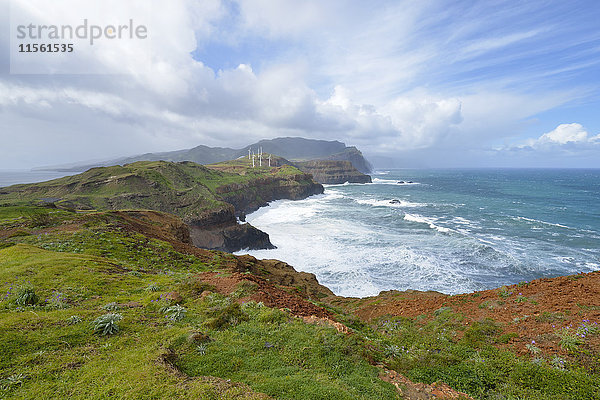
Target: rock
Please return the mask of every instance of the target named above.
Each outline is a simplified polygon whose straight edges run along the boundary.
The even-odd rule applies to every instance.
[[[204,343],[214,341],[208,335],[204,334],[201,332],[192,332],[188,337],[188,341],[191,343]]]
[[[164,295],[164,299],[166,299],[173,303],[180,303],[183,301],[183,297],[177,292],[173,291],[174,292],[169,292]]]

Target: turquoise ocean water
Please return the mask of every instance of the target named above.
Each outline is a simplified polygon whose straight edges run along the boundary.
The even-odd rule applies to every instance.
[[[327,185],[325,194],[300,201],[278,201],[248,216],[247,221],[269,234],[277,249],[248,252],[259,258],[273,258],[285,261],[300,270],[315,273],[320,281],[338,294],[349,296],[367,296],[391,289],[434,290],[452,294],[484,289],[540,278],[600,270],[600,170],[395,170],[378,172],[373,175],[373,184]]]

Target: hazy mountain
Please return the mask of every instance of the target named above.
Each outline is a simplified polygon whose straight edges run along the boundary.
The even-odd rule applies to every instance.
[[[229,160],[248,155],[248,150],[256,152],[261,148],[263,152],[277,155],[292,161],[325,160],[350,161],[357,170],[366,174],[371,172],[372,166],[356,147],[348,147],[342,142],[287,137],[260,141],[240,149],[236,149],[216,147],[210,147],[202,145],[189,149],[168,152],[150,153],[135,156],[92,163],[83,163],[76,165],[46,167],[45,170],[80,171],[99,166],[121,165],[138,161],[156,161],[160,160],[176,162],[185,161],[190,161],[200,164],[211,164],[217,162]]]

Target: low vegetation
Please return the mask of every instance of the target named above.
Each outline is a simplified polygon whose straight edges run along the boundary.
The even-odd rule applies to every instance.
[[[397,371],[414,381],[429,384],[440,380],[476,399],[599,399],[598,352],[589,344],[599,339],[596,321],[584,320],[572,326],[562,326],[562,314],[541,314],[536,318],[556,325],[555,339],[566,354],[549,353],[532,341],[524,354],[518,354],[505,346],[519,334],[506,332],[507,325],[488,318],[468,324],[461,313],[445,307],[417,317],[380,317],[368,323],[329,305],[317,302],[347,328],[348,334],[327,323],[309,323],[284,308],[272,308],[250,298],[259,292],[259,284],[247,280],[226,292],[200,279],[201,273],[214,272],[226,279],[238,261],[225,253],[207,252],[202,256],[183,251],[169,243],[123,227],[117,215],[99,213],[81,214],[40,207],[0,207],[0,334],[0,398],[141,399],[148,398],[239,399],[401,399],[397,387],[379,378],[385,369]],[[513,304],[532,304],[529,298],[521,300],[504,287],[495,298]],[[38,224],[30,215],[56,212],[50,226]],[[473,306],[482,312],[498,304],[492,300]]]

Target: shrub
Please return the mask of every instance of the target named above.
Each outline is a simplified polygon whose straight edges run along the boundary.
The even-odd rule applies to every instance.
[[[54,221],[54,218],[48,213],[32,213],[28,215],[29,225],[33,227],[43,227],[51,225]]]
[[[66,295],[56,291],[54,291],[52,296],[48,299],[46,299],[47,306],[53,309],[64,309],[69,307],[69,305],[66,300],[67,299]]]
[[[256,292],[258,288],[259,285],[255,282],[247,280],[244,280],[237,285],[236,289],[231,295],[231,297],[236,298],[240,298],[248,296]]]
[[[37,304],[39,302],[39,298],[32,287],[24,287],[19,289],[16,295],[15,300],[15,304],[20,306],[33,305]]]
[[[206,326],[211,329],[221,329],[230,326],[235,326],[240,322],[249,320],[248,316],[242,309],[238,303],[231,303],[225,306],[218,306],[208,310],[207,314],[211,317],[205,323]]]
[[[464,340],[466,344],[474,346],[479,346],[483,344],[489,344],[493,342],[493,337],[498,333],[500,329],[492,319],[486,319],[482,321],[476,321],[465,331],[463,340]]]
[[[579,350],[579,346],[584,343],[583,338],[575,332],[567,327],[566,327],[555,333],[559,336],[560,339],[559,346],[569,351],[575,352],[575,351]]]
[[[183,320],[187,311],[186,308],[181,306],[182,305],[176,304],[178,305],[171,306],[164,309],[163,313],[167,315],[165,316],[170,320],[175,322]]]
[[[97,318],[93,323],[93,327],[94,331],[99,333],[102,335],[111,335],[115,334],[119,331],[119,327],[118,323],[123,319],[122,315],[117,313],[108,313]]]
[[[270,308],[266,308],[258,315],[257,319],[259,322],[276,324],[285,323],[288,319],[288,314],[285,312],[278,309]]]
[[[183,282],[180,286],[180,290],[189,294],[194,297],[199,297],[203,292],[208,291],[214,292],[216,290],[214,286],[199,279],[199,278],[195,277],[194,279],[188,279]]]
[[[151,292],[156,292],[160,290],[160,287],[155,283],[153,283],[148,286],[147,286],[145,290]]]
[[[502,286],[499,290],[498,295],[503,298],[506,298],[513,294],[510,292],[506,286]]]

